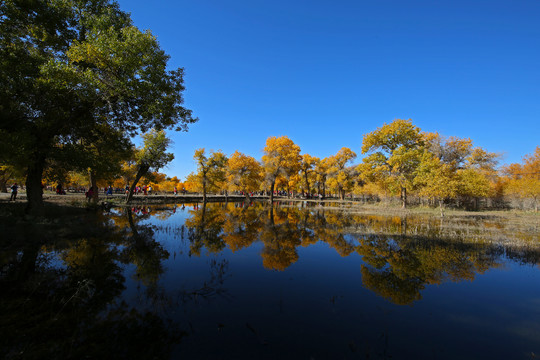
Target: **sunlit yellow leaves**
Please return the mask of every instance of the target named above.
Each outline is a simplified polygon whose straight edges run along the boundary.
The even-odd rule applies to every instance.
[[[230,190],[237,190],[247,192],[258,191],[262,178],[262,168],[258,161],[254,158],[236,151],[234,152],[228,160],[227,165],[227,182]]]
[[[266,146],[263,150],[264,154],[262,160],[265,171],[268,177],[275,179],[278,175],[283,174],[291,173],[299,170],[301,158],[300,155],[300,147],[297,145],[290,139],[286,136],[282,136],[280,137],[269,137],[266,142]]]
[[[457,172],[459,179],[458,193],[463,196],[472,197],[472,198],[487,197],[491,189],[489,180],[483,173],[477,170],[473,169],[464,169]]]
[[[404,120],[396,119],[392,123],[384,125],[371,133],[364,135],[362,147],[362,154],[371,153],[371,155],[364,159],[365,167],[371,177],[383,182],[391,180],[400,186],[403,205],[405,208],[407,201],[407,188],[411,188],[416,168],[420,162],[420,158],[423,152],[424,140],[419,128],[413,125],[411,120]]]
[[[442,203],[443,200],[449,198],[455,198],[458,191],[459,180],[454,170],[452,165],[444,163],[437,157],[431,153],[426,151],[422,156],[421,161],[416,171],[416,175],[414,181],[416,186],[420,188],[419,193],[431,199],[438,199]]]
[[[391,124],[386,124],[372,132],[364,135],[362,145],[362,153],[367,153],[380,148],[385,152],[392,153],[399,147],[414,148],[423,143],[423,141],[420,129],[412,124],[412,120],[407,120],[396,119]]]
[[[198,182],[198,186],[202,189],[203,196],[206,200],[206,195],[207,191],[217,191],[221,189],[224,189],[225,185],[226,168],[228,159],[224,153],[219,150],[217,151],[211,151],[209,156],[206,156],[204,147],[196,150],[193,157],[197,164],[197,174],[193,176],[188,176],[188,182]]]
[[[505,169],[508,177],[506,191],[508,194],[516,196],[522,199],[530,198],[533,200],[533,204],[535,211],[538,211],[538,202],[540,198],[540,146],[538,146],[533,154],[525,156],[523,159],[523,165],[519,164],[512,164]]]

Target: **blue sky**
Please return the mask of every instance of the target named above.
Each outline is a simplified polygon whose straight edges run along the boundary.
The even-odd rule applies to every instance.
[[[424,131],[436,131],[447,136],[470,137],[476,146],[504,154],[502,163],[518,162],[540,144],[540,1],[385,1],[298,1],[216,0],[164,1],[120,0],[121,9],[130,13],[137,27],[151,30],[170,57],[170,68],[185,67],[185,104],[201,120],[186,133],[171,133],[175,161],[163,172],[183,178],[196,167],[192,159],[195,148],[220,149],[229,154],[237,150],[260,159],[267,137],[287,135],[306,153],[320,157],[332,155],[345,146],[356,152],[360,163],[362,136],[397,118],[410,119]]]

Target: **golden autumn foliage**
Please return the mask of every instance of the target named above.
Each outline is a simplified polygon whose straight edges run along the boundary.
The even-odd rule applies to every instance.
[[[524,199],[529,198],[533,200],[533,205],[536,213],[538,210],[538,202],[540,198],[540,146],[538,146],[533,154],[525,156],[523,159],[523,164],[512,164],[505,168],[505,171],[508,177],[507,182],[506,192],[511,195]]]
[[[407,189],[411,188],[415,171],[419,164],[423,152],[424,140],[422,135],[420,129],[412,124],[412,120],[406,120],[396,119],[391,124],[386,124],[372,132],[364,135],[362,146],[362,154],[369,154],[364,160],[364,165],[360,170],[373,180],[378,181],[382,181],[394,188],[399,188],[403,207],[407,206]]]
[[[262,168],[258,161],[254,158],[236,151],[234,152],[228,160],[227,167],[226,177],[229,189],[235,191],[233,190],[243,191],[245,195],[246,193],[258,190],[263,176]]]
[[[356,153],[349,148],[343,147],[335,155],[330,157],[328,162],[329,166],[328,171],[329,176],[328,185],[337,192],[342,200],[344,200],[346,192],[350,192],[354,186],[355,174],[355,168],[347,166],[356,158]]]
[[[281,176],[287,179],[299,171],[301,162],[300,149],[301,148],[285,135],[280,137],[269,137],[266,141],[266,145],[263,150],[264,156],[263,154],[262,160],[265,176],[265,178],[270,185],[270,195],[272,201],[274,188],[277,178]]]

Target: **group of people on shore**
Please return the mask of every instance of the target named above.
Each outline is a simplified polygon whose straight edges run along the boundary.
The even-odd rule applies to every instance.
[[[151,195],[153,190],[152,186],[150,185],[145,185],[141,186],[136,186],[133,193],[135,195],[143,194],[146,195]],[[125,194],[128,195],[130,190],[130,189],[129,185],[126,185],[125,188]],[[158,192],[154,193],[157,194],[157,193]]]

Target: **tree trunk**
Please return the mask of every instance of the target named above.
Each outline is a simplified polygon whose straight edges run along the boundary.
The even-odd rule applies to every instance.
[[[271,182],[270,193],[270,203],[273,204],[274,198],[274,191],[275,181],[273,181]]]
[[[405,187],[401,187],[401,194],[402,204],[402,208],[406,208],[407,204],[407,191]]]
[[[5,193],[9,192],[8,191],[7,186],[7,177],[6,179],[2,179],[0,182],[0,192]]]
[[[204,175],[203,178],[202,182],[203,186],[203,204],[206,204],[207,200],[206,195],[206,179]]]
[[[251,201],[251,197],[250,199],[249,194],[244,188],[243,190],[245,198],[245,201],[248,205]]]
[[[443,216],[444,218],[444,203],[443,199],[439,199],[440,213],[442,218]]]
[[[27,199],[27,205],[25,211],[27,214],[34,215],[43,215],[44,207],[43,199],[42,178],[45,162],[45,155],[38,155],[29,165],[27,171],[26,185]]]
[[[339,188],[338,186],[338,192],[341,200],[345,200],[345,193],[344,189],[340,186]]]
[[[308,178],[308,174],[306,170],[305,174],[305,178],[307,189],[307,194],[310,194],[310,186]]]
[[[93,190],[92,201],[95,205],[98,202],[99,198],[99,191],[97,187],[97,181],[95,173],[93,170],[90,170],[89,173],[90,180],[90,184]]]
[[[126,202],[126,204],[130,203],[132,199],[134,190],[137,185],[138,181],[148,172],[149,168],[149,166],[145,165],[141,166],[140,166],[135,178],[135,179],[130,188],[128,196]]]

